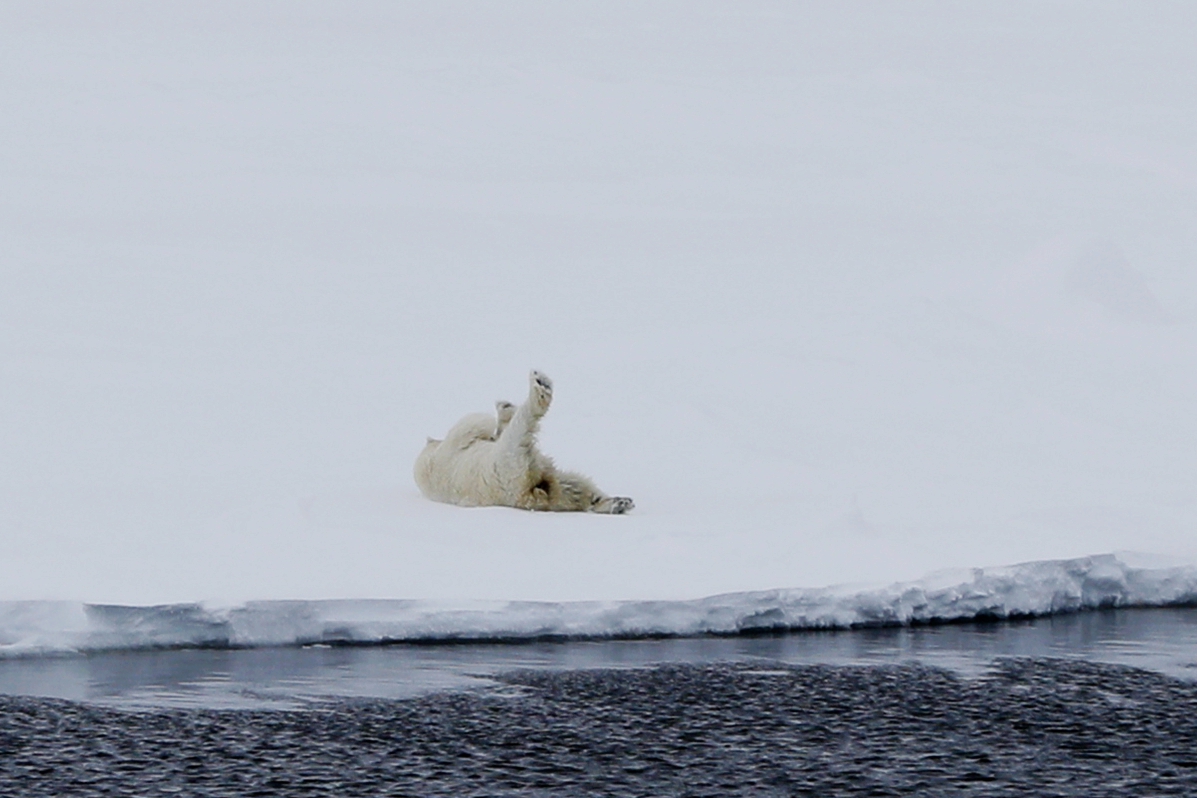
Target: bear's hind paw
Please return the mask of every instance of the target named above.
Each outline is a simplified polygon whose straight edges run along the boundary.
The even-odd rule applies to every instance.
[[[634,503],[631,498],[623,497],[606,497],[596,503],[593,508],[593,512],[609,514],[625,514],[634,508]]]

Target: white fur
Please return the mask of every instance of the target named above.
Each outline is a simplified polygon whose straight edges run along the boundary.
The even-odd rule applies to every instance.
[[[442,441],[430,439],[416,461],[414,471],[415,480],[425,496],[433,500],[465,506],[508,506],[531,510],[560,511],[586,511],[614,514],[623,514],[634,507],[631,498],[606,496],[584,475],[557,470],[551,459],[538,450],[535,440],[540,420],[548,410],[552,397],[552,383],[546,375],[534,371],[530,374],[529,398],[517,408],[505,401],[496,403],[496,416],[480,413],[467,415],[451,428]]]

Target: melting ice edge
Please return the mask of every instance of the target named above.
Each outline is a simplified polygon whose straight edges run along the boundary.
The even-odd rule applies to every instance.
[[[912,625],[1040,616],[1116,607],[1197,606],[1197,566],[1135,567],[1127,555],[1105,555],[936,573],[920,580],[864,589],[846,586],[811,589],[781,589],[723,594],[695,600],[546,602],[369,600],[255,601],[232,607],[197,603],[150,606],[121,606],[62,601],[0,601],[0,657],[166,647],[241,647],[470,641],[474,642],[705,636],[766,632]]]

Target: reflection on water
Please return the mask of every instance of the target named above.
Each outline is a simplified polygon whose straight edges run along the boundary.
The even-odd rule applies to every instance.
[[[316,647],[243,650],[130,651],[45,659],[0,660],[0,693],[67,698],[127,707],[300,708],[322,700],[349,698],[404,698],[438,690],[488,686],[488,675],[519,668],[563,669],[640,667],[659,663],[761,660],[801,664],[875,664],[918,661],[975,676],[999,657],[1073,657],[1135,666],[1197,680],[1197,608],[1090,612],[1017,622],[829,632],[807,632],[777,636],[493,645],[472,644],[337,648]]]

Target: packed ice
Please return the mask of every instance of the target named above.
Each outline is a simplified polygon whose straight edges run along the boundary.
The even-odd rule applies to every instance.
[[[9,109],[0,124],[0,633],[6,652],[135,645],[696,633],[908,622],[1182,600],[1191,572],[1135,568],[1089,555],[1135,549],[1197,563],[1197,91],[1197,4],[661,2],[651,4],[308,2],[99,3],[15,1],[0,6],[0,93]],[[417,453],[464,415],[521,399],[530,368],[552,375],[556,393],[539,442],[562,469],[577,469],[636,508],[619,517],[444,506],[422,499],[410,474]]]

